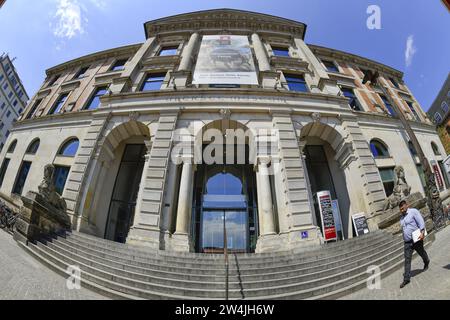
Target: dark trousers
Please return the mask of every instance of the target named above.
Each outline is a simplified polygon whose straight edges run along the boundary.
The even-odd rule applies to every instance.
[[[408,242],[405,242],[404,245],[405,267],[404,279],[405,281],[409,281],[411,277],[411,262],[414,249],[419,254],[423,260],[424,264],[428,264],[430,260],[427,253],[424,248],[423,243],[423,241],[419,241],[415,243],[412,241]]]

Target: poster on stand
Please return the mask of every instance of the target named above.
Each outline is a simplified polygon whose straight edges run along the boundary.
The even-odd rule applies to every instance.
[[[328,241],[337,240],[336,223],[334,218],[332,202],[331,193],[328,191],[322,191],[317,193],[317,200],[319,205],[319,209],[321,216],[322,224],[322,228],[325,240]]]
[[[369,229],[366,216],[365,213],[357,213],[359,214],[352,215],[352,218],[354,227],[356,234],[358,237],[362,235],[367,234],[369,233]]]
[[[247,36],[225,35],[209,35],[203,37],[193,77],[193,84],[203,85],[259,85],[254,61],[248,37]]]

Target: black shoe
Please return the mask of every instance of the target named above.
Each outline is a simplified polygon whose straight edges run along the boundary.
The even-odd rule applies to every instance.
[[[401,285],[400,284],[400,289],[404,288],[406,285],[410,283],[410,280],[406,281],[403,281]]]
[[[424,264],[424,266],[423,271],[424,271],[428,270],[430,261],[428,261],[428,262]]]

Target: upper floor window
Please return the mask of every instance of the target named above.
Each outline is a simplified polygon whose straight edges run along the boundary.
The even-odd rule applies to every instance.
[[[35,155],[37,152],[39,148],[40,144],[40,140],[39,139],[35,139],[30,145],[26,151],[26,154]]]
[[[11,98],[13,96],[13,92],[12,91],[8,94],[8,98]]]
[[[395,117],[396,115],[396,114],[391,104],[387,98],[383,95],[380,95],[380,96],[383,101],[383,104],[384,102],[386,108],[387,108],[390,115]]]
[[[158,54],[158,56],[166,56],[177,55],[178,50],[178,46],[165,46],[167,47],[162,47]]]
[[[11,114],[11,112],[9,109],[6,114],[6,117],[9,118]]]
[[[6,64],[5,66],[5,70],[7,73],[9,69],[10,71],[11,66],[8,64]]]
[[[67,100],[68,94],[66,93],[67,94],[62,94],[58,99],[50,111],[49,114],[50,115],[56,114],[61,112],[62,108]]]
[[[0,80],[1,82],[4,78],[4,75],[2,74],[0,74]]]
[[[108,88],[106,87],[100,87],[95,90],[95,91],[84,110],[94,110],[98,108],[100,104],[100,98],[107,93]]]
[[[285,73],[285,77],[290,91],[307,92],[309,92],[306,82],[303,76],[302,75],[286,74]]]
[[[324,60],[322,61],[326,68],[329,72],[334,72],[338,73],[339,71],[339,70],[335,63],[331,61],[328,61]]]
[[[11,82],[14,87],[17,83],[17,80],[13,75],[10,79]]]
[[[120,59],[115,62],[111,68],[111,71],[121,71],[125,69],[125,65],[128,60],[126,59]]]
[[[38,99],[33,105],[26,118],[27,119],[31,119],[34,115],[38,107],[42,101],[42,99]]]
[[[447,135],[449,135],[450,137],[450,125],[447,125],[446,128]]]
[[[62,156],[71,157],[75,157],[79,147],[79,140],[77,139],[72,139],[63,144],[58,153],[58,155]]]
[[[417,113],[414,107],[413,108],[413,103],[408,101],[406,101],[407,104],[411,112],[414,116],[416,120],[416,121],[420,121],[420,118]]]
[[[431,142],[432,150],[433,148],[434,155],[440,156],[441,155],[441,151],[440,153],[438,146],[435,144],[437,143]]]
[[[23,92],[21,89],[18,93],[18,97],[21,98],[22,98],[23,94]]]
[[[48,85],[48,87],[50,87],[54,85],[58,80],[60,77],[60,75],[55,75],[55,77],[54,75]]]
[[[0,129],[1,131],[4,127],[4,123],[0,121]]]
[[[18,103],[18,100],[15,100],[13,103],[13,107],[16,107]]]
[[[443,110],[445,116],[447,114],[449,110],[449,106],[446,101],[443,101],[441,105],[441,109]]]
[[[395,79],[391,78],[389,78],[390,82],[397,88],[399,89],[400,87],[398,83]]]
[[[278,56],[289,57],[290,56],[289,52],[289,48],[285,47],[272,47],[273,54],[276,56]]]
[[[349,99],[349,104],[352,109],[356,111],[363,111],[363,110],[357,98],[354,93],[354,90],[350,88],[343,88],[345,87],[341,88],[343,95]]]
[[[7,153],[12,153],[14,152],[17,145],[17,140],[14,140],[10,145],[7,151]]]
[[[141,89],[141,91],[145,91],[160,90],[166,76],[166,73],[153,73],[147,75]]]
[[[5,83],[5,85],[3,87],[4,90],[7,90],[8,86],[8,83]]]
[[[4,101],[1,106],[1,110],[3,110],[5,108],[6,104]]]
[[[85,66],[87,67],[82,67],[76,74],[74,78],[75,79],[79,79],[83,77],[84,77],[89,68],[89,66]]]
[[[441,113],[436,112],[434,116],[434,120],[436,124],[440,124],[442,121],[443,120],[441,115],[439,114]]]
[[[381,141],[373,139],[370,143],[370,148],[373,155],[376,158],[390,157],[390,155],[387,146],[383,143]]]

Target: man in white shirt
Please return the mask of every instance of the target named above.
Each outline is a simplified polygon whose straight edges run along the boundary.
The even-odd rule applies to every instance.
[[[425,234],[425,223],[421,213],[416,209],[410,208],[405,200],[400,202],[399,207],[402,214],[400,221],[401,226],[403,231],[404,245],[405,267],[404,280],[400,287],[401,289],[409,283],[410,283],[411,273],[411,265],[412,255],[414,250],[420,255],[424,263],[423,271],[427,271],[430,261],[430,260],[423,246],[423,241]],[[419,241],[414,243],[412,233],[419,229],[420,229]]]

